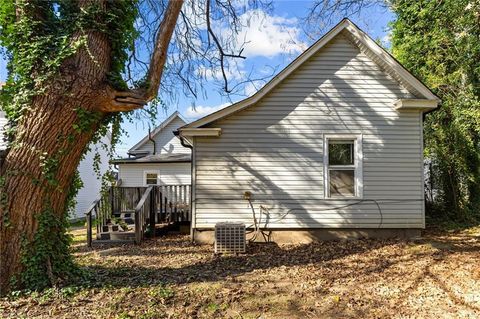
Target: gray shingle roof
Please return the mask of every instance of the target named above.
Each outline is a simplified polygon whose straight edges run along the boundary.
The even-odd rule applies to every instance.
[[[114,159],[112,162],[114,164],[123,164],[154,163],[170,163],[191,162],[191,154],[157,154],[155,155],[148,155],[143,157],[127,158]]]

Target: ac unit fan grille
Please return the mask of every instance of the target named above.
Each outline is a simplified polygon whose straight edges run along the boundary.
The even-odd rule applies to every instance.
[[[215,224],[215,253],[225,253],[230,254],[241,253],[245,253],[246,249],[246,238],[245,225],[241,223],[231,223],[223,222]]]

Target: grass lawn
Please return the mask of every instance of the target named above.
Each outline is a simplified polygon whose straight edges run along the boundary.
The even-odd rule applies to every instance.
[[[422,241],[412,242],[397,240],[365,240],[298,245],[255,244],[249,247],[248,255],[214,257],[211,246],[193,245],[186,236],[169,236],[145,242],[141,245],[101,246],[92,250],[85,247],[85,229],[75,229],[74,255],[79,264],[90,274],[89,279],[80,285],[0,299],[0,318],[290,318],[439,318],[480,318],[480,227],[452,233],[428,232]]]

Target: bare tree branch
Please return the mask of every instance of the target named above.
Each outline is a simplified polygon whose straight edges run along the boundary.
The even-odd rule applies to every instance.
[[[153,54],[150,61],[149,70],[147,74],[148,89],[144,92],[144,97],[146,101],[152,100],[157,94],[160,84],[160,82],[167,56],[168,47],[184,0],[171,0],[168,5],[163,19],[160,25]]]
[[[325,28],[330,27],[333,23],[337,22],[339,18],[355,16],[360,14],[362,10],[368,8],[379,5],[387,8],[390,4],[391,0],[315,0],[312,4],[305,19],[304,18],[305,23],[303,27],[306,34],[313,40],[317,39],[325,30]]]
[[[168,49],[173,32],[175,28],[180,11],[183,4],[183,0],[173,0],[169,2],[157,32],[154,49],[150,59],[149,68],[146,77],[147,87],[141,87],[130,91],[122,92],[114,92],[113,103],[103,105],[103,111],[112,112],[129,111],[143,107],[146,103],[154,99],[157,95],[167,56]],[[107,95],[112,95],[111,90],[107,90]]]
[[[220,42],[214,32],[211,26],[210,15],[210,4],[211,6],[210,0],[207,0],[206,5],[206,21],[209,38],[211,37],[217,47],[219,54],[220,66],[224,82],[224,88],[225,92],[229,93],[231,92],[228,87],[228,81],[225,70],[225,57],[246,59],[246,57],[241,55],[243,47],[238,54],[229,54],[224,51]],[[233,17],[236,18],[236,16]]]
[[[200,97],[207,98],[211,91],[212,86],[218,88],[218,92],[230,99],[230,95],[240,95],[245,96],[246,85],[255,81],[254,88],[263,83],[274,74],[267,72],[259,72],[258,68],[252,68],[251,72],[246,71],[244,62],[246,57],[243,49],[247,42],[245,38],[239,35],[242,30],[250,25],[250,19],[262,14],[269,14],[272,9],[271,0],[249,0],[245,5],[229,0],[185,0],[177,19],[171,38],[162,72],[160,93],[163,100],[168,99],[170,103],[175,103],[180,95],[196,99]],[[154,54],[160,25],[166,16],[171,1],[163,0],[140,0],[138,4],[138,17],[135,23],[138,34],[130,54],[125,71],[124,78],[135,93],[142,95],[136,87],[138,82],[142,82],[151,70],[151,63],[150,59]],[[139,107],[130,103],[129,108],[134,109]],[[150,83],[150,88],[156,93],[154,86]],[[117,102],[123,100],[117,98]]]

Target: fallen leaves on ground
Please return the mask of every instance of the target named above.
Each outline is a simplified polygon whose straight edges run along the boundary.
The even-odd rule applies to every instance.
[[[0,318],[221,318],[327,318],[331,317],[394,318],[420,317],[425,318],[480,318],[480,228],[456,233],[427,233],[422,240],[414,242],[393,239],[377,240],[334,241],[299,245],[278,245],[270,243],[249,244],[248,254],[236,256],[214,256],[212,246],[192,244],[187,236],[168,236],[145,242],[141,245],[101,246],[89,250],[81,240],[74,246],[76,259],[91,276],[83,285],[0,299]]]

